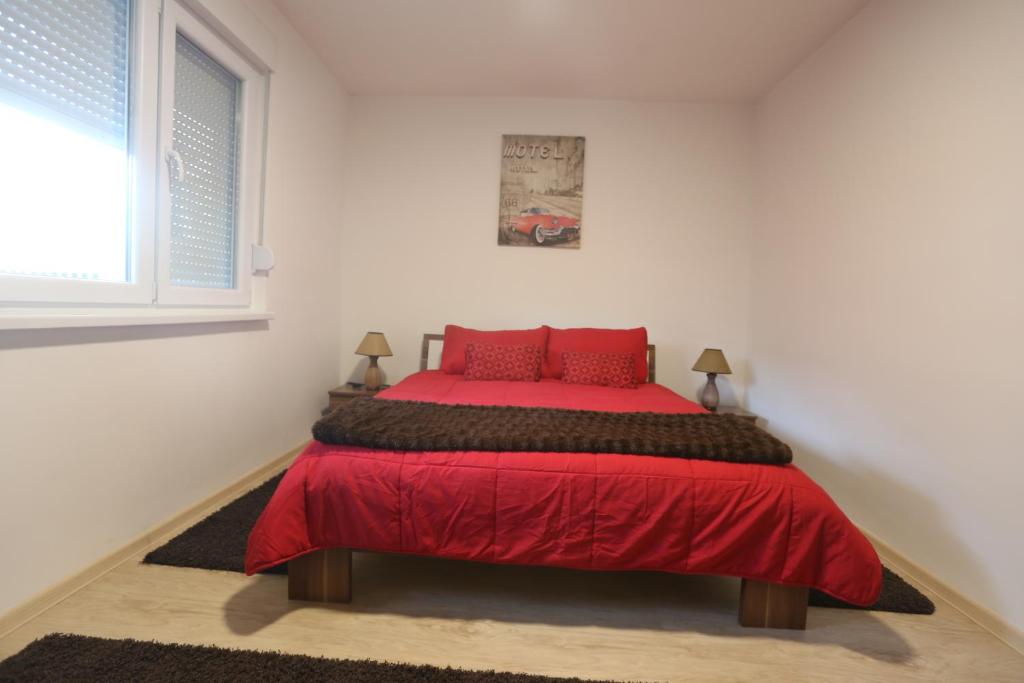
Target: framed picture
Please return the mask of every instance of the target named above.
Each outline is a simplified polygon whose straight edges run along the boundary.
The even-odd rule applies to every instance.
[[[498,238],[498,245],[544,247],[579,249],[581,243],[584,157],[585,137],[573,136],[502,135],[501,177]]]

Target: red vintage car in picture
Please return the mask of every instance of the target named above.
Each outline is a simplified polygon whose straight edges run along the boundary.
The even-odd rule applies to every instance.
[[[533,207],[521,211],[518,216],[513,218],[508,228],[511,233],[518,233],[529,236],[530,240],[538,246],[557,241],[567,241],[578,238],[580,230],[580,222],[578,218],[570,216],[552,214],[550,210],[545,208]]]

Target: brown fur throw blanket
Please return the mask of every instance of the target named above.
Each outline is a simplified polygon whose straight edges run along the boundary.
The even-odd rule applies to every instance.
[[[747,420],[731,415],[695,414],[626,413],[506,406],[452,405],[400,400],[357,398],[318,421],[313,428],[313,437],[323,443],[405,451],[516,451],[613,453],[662,456],[756,464],[784,464],[792,461],[792,453],[788,446]]]

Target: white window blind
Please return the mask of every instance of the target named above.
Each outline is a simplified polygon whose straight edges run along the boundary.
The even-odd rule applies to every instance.
[[[128,194],[129,0],[0,0],[0,186],[0,273],[18,276],[125,282],[130,279]]]
[[[235,286],[236,277],[235,268],[238,231],[239,125],[241,81],[181,33],[177,33],[174,78],[173,153],[180,162],[171,178],[170,193],[171,197],[170,282],[178,286],[230,289]]]
[[[0,86],[8,96],[20,96],[36,104],[40,113],[57,115],[90,128],[89,134],[104,136],[117,145],[123,146],[127,125],[129,0],[0,0],[0,44],[3,48],[0,60]]]

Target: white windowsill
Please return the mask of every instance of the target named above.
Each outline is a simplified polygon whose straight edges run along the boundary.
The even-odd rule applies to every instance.
[[[97,327],[114,327],[262,321],[274,319],[273,312],[254,312],[250,310],[231,311],[159,310],[150,309],[134,311],[47,312],[33,311],[12,311],[0,312],[0,330]]]

